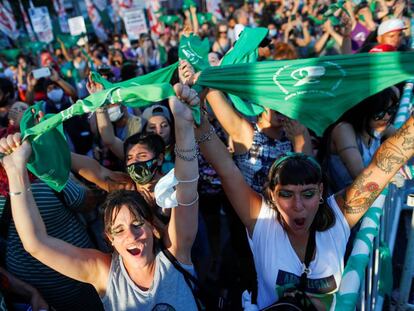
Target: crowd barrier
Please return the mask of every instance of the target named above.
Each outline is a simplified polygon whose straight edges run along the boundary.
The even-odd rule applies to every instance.
[[[392,258],[396,240],[401,211],[408,208],[406,201],[407,195],[414,192],[414,184],[413,180],[407,180],[401,185],[390,183],[383,191],[363,218],[361,227],[354,242],[354,246],[345,268],[339,290],[336,294],[332,310],[339,311],[351,311],[356,310],[369,311],[373,310],[378,311],[385,309],[384,300],[386,293],[390,297],[393,289]],[[405,259],[398,294],[396,305],[386,305],[398,310],[414,310],[414,306],[408,302],[410,294],[414,270],[414,212],[413,214]],[[394,124],[396,128],[400,128],[410,114],[412,106],[414,79],[406,82]],[[414,176],[414,167],[412,163],[404,168],[403,175],[410,177]]]

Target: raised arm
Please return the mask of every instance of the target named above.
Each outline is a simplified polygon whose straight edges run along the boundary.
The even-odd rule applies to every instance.
[[[262,200],[261,196],[250,188],[240,171],[234,163],[230,155],[225,146],[215,133],[208,121],[206,117],[203,117],[201,126],[195,130],[199,145],[203,155],[212,166],[220,177],[224,190],[232,205],[244,225],[247,229],[250,235],[252,234],[256,220],[259,214]]]
[[[173,97],[169,99],[169,106],[174,116],[175,124],[175,136],[176,140],[175,151],[176,156],[175,163],[175,175],[178,182],[176,187],[178,207],[172,209],[166,237],[164,241],[167,247],[178,260],[180,263],[191,264],[191,249],[197,232],[198,224],[198,197],[197,188],[199,172],[198,167],[197,146],[195,141],[193,128],[194,124],[190,108],[183,103],[184,102],[190,105],[199,105],[199,99],[196,92],[187,86],[177,83],[174,87],[177,97]]]
[[[358,148],[355,132],[353,128],[349,123],[341,122],[333,129],[331,135],[331,139],[334,145],[335,152],[337,153],[347,169],[351,177],[354,179],[363,171],[364,167],[362,156]]]
[[[120,172],[115,172],[108,169],[99,164],[96,160],[86,156],[74,153],[71,153],[71,170],[77,174],[81,176],[90,182],[94,183],[100,188],[108,192],[112,191],[116,189],[120,189],[135,190],[134,184],[130,178],[126,173]]]
[[[207,91],[206,97],[216,117],[225,131],[228,133],[235,145],[235,154],[245,153],[250,148],[253,141],[254,130],[251,124],[234,109],[222,91],[211,89]],[[191,85],[195,82],[198,76],[188,62],[183,61],[180,63],[179,70],[180,78]]]
[[[383,143],[381,145],[375,154],[373,159],[369,166],[365,169],[361,173],[350,186],[346,189],[344,194],[337,194],[336,199],[348,222],[351,227],[356,224],[372,204],[397,171],[401,167],[414,155],[414,119],[413,114],[400,129]]]
[[[96,118],[96,125],[100,136],[104,145],[110,149],[120,160],[124,160],[123,144],[122,140],[117,137],[114,132],[106,107],[101,107],[97,109],[95,114]],[[86,86],[90,94],[92,94],[103,90],[103,85],[92,80],[91,75],[89,75],[88,80]]]
[[[96,119],[98,131],[102,140],[102,143],[107,147],[115,154],[117,158],[123,161],[124,160],[123,141],[115,135],[109,116],[105,107],[96,109]]]
[[[49,236],[47,233],[45,225],[40,215],[31,191],[30,184],[26,167],[27,161],[31,153],[31,145],[26,141],[21,144],[20,133],[9,136],[0,140],[0,152],[7,155],[2,160],[2,164],[7,174],[10,191],[10,198],[12,214],[16,228],[25,250],[42,263],[62,274],[82,282],[90,283],[95,287],[99,294],[104,294],[110,266],[111,256],[96,250],[78,248],[62,240]]]

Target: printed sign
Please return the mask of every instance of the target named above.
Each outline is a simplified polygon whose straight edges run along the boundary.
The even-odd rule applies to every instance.
[[[86,29],[85,22],[83,16],[79,16],[71,18],[68,20],[70,33],[73,36],[77,36],[83,33],[86,33]]]
[[[144,11],[139,9],[131,9],[124,12],[124,18],[125,28],[128,36],[130,40],[138,40],[141,33],[146,33],[148,32],[148,28],[146,22]]]
[[[46,6],[40,7],[33,7],[28,10],[31,22],[34,30],[37,34],[40,41],[47,43],[53,42],[53,36],[52,25],[50,17],[48,10]]]

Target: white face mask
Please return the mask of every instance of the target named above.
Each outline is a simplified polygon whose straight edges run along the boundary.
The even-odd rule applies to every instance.
[[[84,61],[79,62],[81,63],[73,62],[74,67],[79,70],[84,70],[86,66],[86,62]]]
[[[109,107],[107,110],[109,117],[109,118],[111,122],[115,122],[119,120],[123,115],[123,111],[122,113],[120,106],[116,105],[116,106]]]
[[[47,93],[47,97],[52,101],[55,103],[59,103],[62,99],[64,94],[63,90],[60,88],[56,88],[58,89],[53,89],[53,90]]]
[[[270,29],[269,32],[269,37],[272,38],[277,35],[277,29]]]
[[[175,40],[170,40],[170,43],[172,47],[176,47],[177,45],[177,41]]]

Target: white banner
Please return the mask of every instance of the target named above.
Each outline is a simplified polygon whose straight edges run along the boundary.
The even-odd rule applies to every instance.
[[[213,14],[218,19],[223,19],[219,5],[221,2],[221,0],[208,0],[207,2],[206,0],[207,10],[207,11]]]
[[[126,10],[124,13],[124,22],[126,31],[129,39],[131,40],[135,40],[139,39],[139,35],[142,33],[147,33],[148,31],[144,11],[139,9],[129,9],[131,10]]]
[[[83,16],[78,16],[76,17],[70,18],[68,21],[70,33],[73,36],[77,36],[82,34],[86,34],[86,29],[85,22]]]
[[[29,14],[32,25],[34,30],[37,34],[40,42],[41,41],[46,43],[50,43],[54,38],[53,36],[52,25],[50,17],[48,10],[46,6],[39,7],[29,8]]]

